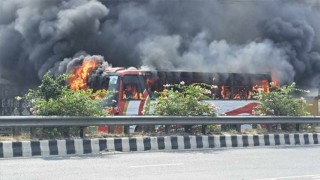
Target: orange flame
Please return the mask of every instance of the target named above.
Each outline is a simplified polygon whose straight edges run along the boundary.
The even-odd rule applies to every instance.
[[[258,92],[261,93],[261,91],[268,93],[270,92],[269,82],[266,80],[261,80],[259,83],[252,87],[252,91],[254,92]]]
[[[82,65],[76,68],[72,77],[69,79],[68,84],[69,84],[71,89],[74,90],[78,90],[82,89],[86,90],[89,88],[87,84],[87,80],[89,75],[92,70],[96,68],[99,64],[99,63],[96,59],[92,59],[86,58],[85,60],[84,58]]]
[[[277,88],[275,89],[280,88],[280,82],[278,80],[274,79],[273,80],[271,83],[271,87],[273,88]]]
[[[221,95],[224,100],[225,98],[225,86],[223,84],[221,87]]]
[[[269,81],[267,80],[262,80],[260,86],[261,84],[261,88],[262,88],[264,92],[269,93],[270,91],[269,85]]]

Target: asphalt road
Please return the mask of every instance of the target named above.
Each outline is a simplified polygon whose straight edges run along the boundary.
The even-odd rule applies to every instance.
[[[0,180],[22,179],[24,180],[33,179],[83,179],[87,180],[92,179],[137,179],[141,180],[166,179],[248,179],[313,179],[311,180],[320,179],[320,146],[300,146],[296,147],[245,148],[233,149],[223,149],[192,151],[160,152],[128,153],[107,153],[102,155],[94,156],[42,158],[36,158],[0,159]]]

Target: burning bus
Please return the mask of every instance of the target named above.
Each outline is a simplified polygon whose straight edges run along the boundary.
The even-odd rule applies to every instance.
[[[84,59],[82,65],[77,67],[74,71],[74,75],[69,81],[70,88],[75,90],[92,88],[93,90],[106,89],[113,92],[105,101],[106,105],[110,106],[114,115],[142,115],[147,101],[155,99],[155,92],[161,92],[166,84],[177,84],[183,81],[185,84],[204,83],[215,86],[209,95],[210,100],[209,103],[214,103],[218,110],[217,114],[232,115],[251,115],[253,110],[258,104],[254,96],[255,92],[270,92],[270,86],[271,78],[270,74],[217,73],[209,72],[196,72],[174,71],[152,71],[133,68],[102,66],[95,59]]]

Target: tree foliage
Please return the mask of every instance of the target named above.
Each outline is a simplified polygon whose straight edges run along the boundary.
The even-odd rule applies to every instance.
[[[289,116],[301,116],[308,115],[308,114],[306,110],[307,105],[306,101],[303,97],[299,98],[297,98],[294,94],[304,93],[308,92],[303,90],[296,87],[295,83],[290,84],[292,85],[283,86],[278,89],[274,90],[268,93],[264,92],[263,92],[258,96],[258,100],[259,100],[261,104],[255,109],[255,114],[264,115]]]
[[[57,78],[50,77],[47,73],[43,79],[41,84],[38,88],[34,90],[30,90],[26,97],[31,103],[31,109],[34,115],[51,116],[97,116],[106,115],[106,112],[101,104],[101,98],[95,98],[98,92],[101,97],[101,94],[106,95],[107,92],[100,91],[95,93],[91,90],[82,90],[74,91],[70,89],[66,86],[65,80],[67,80],[69,76],[67,75],[62,75]]]
[[[103,97],[107,95],[107,91],[99,91],[94,93],[93,90],[82,90],[74,91],[68,88],[66,84],[66,80],[71,76],[67,75],[62,75],[56,78],[51,77],[50,75],[46,74],[43,78],[41,85],[37,89],[33,90],[29,90],[28,95],[27,93],[26,98],[30,103],[30,110],[33,115],[46,116],[98,116],[107,115],[106,107],[103,107],[101,102],[102,98],[96,98],[99,97]],[[53,128],[41,128],[41,136],[47,138],[53,138],[71,136],[75,136],[79,135],[80,127],[55,127]]]
[[[66,89],[66,80],[70,77],[67,75],[62,75],[56,78],[51,77],[48,73],[43,76],[43,77],[41,85],[35,90],[29,90],[29,94],[28,92],[27,97],[29,99],[33,98],[38,99],[43,99],[47,101],[50,99],[54,99],[58,97],[58,96],[62,94],[62,91]]]
[[[204,84],[197,84],[185,85],[184,82],[179,83],[181,84],[165,85],[166,89],[162,92],[158,93],[159,97],[154,104],[149,106],[155,107],[152,114],[165,116],[201,116],[205,115],[210,116],[215,115],[215,107],[211,104],[205,103],[203,100],[209,99],[208,98],[207,94],[211,92],[208,88],[211,86]],[[150,114],[150,111],[145,113]]]

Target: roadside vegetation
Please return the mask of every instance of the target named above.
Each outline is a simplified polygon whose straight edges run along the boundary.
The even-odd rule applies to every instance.
[[[211,86],[204,84],[199,84],[185,85],[183,82],[179,84],[165,85],[165,90],[162,92],[158,92],[159,96],[153,104],[149,105],[145,114],[150,114],[164,116],[212,116],[216,115],[216,108],[212,105],[204,103],[202,100],[207,100],[208,98],[207,94],[210,93]],[[308,105],[303,96],[309,92],[296,87],[295,83],[292,84],[279,87],[274,89],[269,93],[262,91],[255,95],[260,104],[260,105],[256,107],[253,113],[254,115],[263,116],[305,116],[309,115],[306,109]],[[270,130],[280,130],[285,131],[297,129],[298,130],[302,129],[307,130],[311,127],[308,123],[301,126],[297,124],[289,124],[275,125],[277,124],[268,126],[262,125]],[[217,125],[208,125],[207,130],[213,133],[221,133],[221,126]],[[268,129],[261,129],[259,125],[247,131],[247,133],[265,133]],[[230,124],[229,128],[224,128],[224,131],[227,131],[232,134],[237,134],[239,130],[236,126],[231,126]],[[184,126],[186,132],[190,132],[192,126]],[[154,109],[149,110],[152,106]]]
[[[269,93],[263,92],[257,95],[259,100],[260,104],[255,110],[254,115],[270,116],[306,116],[311,114],[307,112],[307,106],[308,106],[307,102],[303,96],[309,92],[296,87],[295,82],[290,85],[285,85],[273,90]],[[294,125],[292,124],[281,124],[281,126],[277,125],[276,128],[283,130],[291,130],[295,128],[298,130],[300,129],[299,124]],[[306,127],[310,127],[309,125],[305,125]],[[269,131],[270,129],[273,127],[269,127]]]
[[[100,116],[107,115],[107,112],[102,105],[101,101],[101,97],[105,97],[108,91],[103,91],[93,92],[93,90],[80,90],[74,91],[67,87],[66,82],[70,76],[68,75],[62,75],[56,78],[53,77],[47,74],[43,77],[41,85],[37,89],[29,91],[25,98],[29,103],[31,114],[39,116]],[[80,127],[56,127],[52,128],[36,128],[36,136],[47,138],[52,138],[74,136],[79,136]]]
[[[144,114],[152,115],[167,116],[216,116],[216,107],[211,104],[205,102],[202,100],[209,100],[208,96],[211,92],[210,89],[213,88],[209,85],[201,83],[202,84],[196,84],[186,85],[183,81],[179,84],[165,85],[165,89],[161,92],[158,92],[158,97],[154,103],[149,103]],[[186,132],[191,132],[192,125],[185,125],[184,128]]]
[[[30,90],[25,99],[29,101],[30,109],[33,115],[46,116],[101,116],[108,115],[101,102],[101,97],[107,96],[107,91],[102,91],[94,92],[91,90],[83,90],[73,91],[66,86],[66,82],[70,76],[64,75],[54,78],[46,74],[43,78],[41,85],[36,90]],[[165,85],[165,89],[161,92],[156,92],[157,98],[153,101],[148,101],[144,113],[146,115],[172,116],[216,116],[216,107],[206,102],[208,95],[211,91],[212,86],[205,84],[196,84],[186,85],[183,81],[179,84]],[[257,99],[261,104],[254,109],[253,114],[259,116],[304,116],[309,115],[306,109],[308,105],[306,101],[303,97],[308,92],[298,88],[293,84],[280,87],[272,90],[268,93],[262,91],[256,95]],[[156,132],[154,126],[143,126],[138,133],[133,134],[133,136],[138,135],[168,135],[177,134],[181,135],[194,134],[200,134],[204,132],[204,127],[210,134],[237,134],[240,132],[235,129],[227,129],[222,131],[220,125],[210,125],[206,126],[190,125],[187,126],[175,125],[169,126],[161,126],[156,128]],[[55,127],[53,128],[39,128],[33,129],[33,137],[40,138],[54,138],[77,137],[79,136],[80,127]],[[305,124],[300,126],[293,124],[283,124],[285,125],[273,124],[275,125],[265,126],[262,129],[260,125],[242,133],[251,134],[264,134],[270,132],[291,132],[300,130],[306,132],[313,132],[311,125]],[[117,137],[121,134],[102,134],[98,132],[91,132],[88,137]]]
[[[304,116],[309,115],[309,114],[306,109],[308,104],[307,104],[306,100],[302,96],[298,97],[299,93],[300,95],[308,93],[308,91],[303,90],[296,87],[295,82],[290,85],[281,86],[281,87],[277,89],[275,89],[268,93],[264,92],[259,93],[257,96],[260,103],[260,105],[254,110],[256,110],[254,114],[259,115],[264,115],[285,116]]]
[[[165,89],[161,92],[158,92],[158,97],[152,106],[155,107],[153,111],[148,108],[145,114],[150,114],[164,116],[216,116],[216,107],[210,104],[203,102],[203,100],[207,100],[209,99],[207,95],[211,93],[209,85],[205,84],[197,84],[185,85],[183,81],[179,84],[165,85]]]

